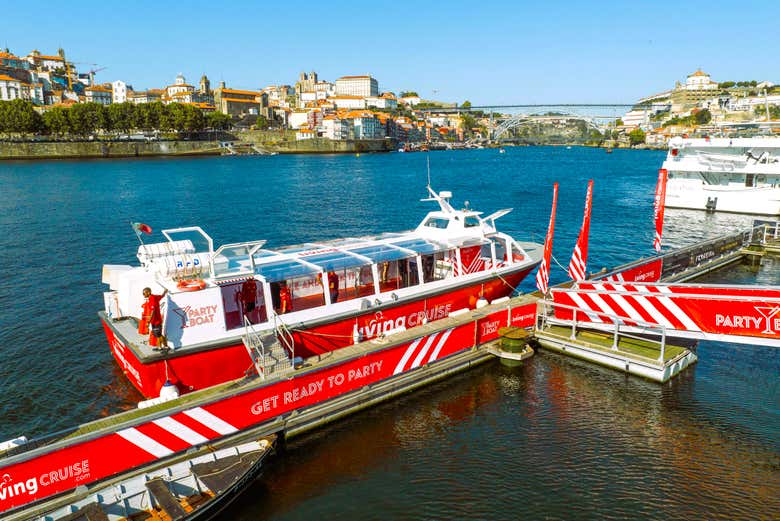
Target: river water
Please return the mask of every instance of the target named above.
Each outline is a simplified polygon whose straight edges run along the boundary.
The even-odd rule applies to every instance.
[[[498,221],[501,229],[520,239],[542,242],[549,214],[552,182],[561,183],[553,257],[566,267],[580,224],[587,179],[595,179],[589,270],[612,267],[652,253],[652,198],[662,152],[543,147],[443,152],[371,155],[249,157],[62,162],[0,162],[0,440],[48,433],[133,406],[140,399],[113,362],[95,314],[102,306],[101,265],[133,263],[137,242],[128,222],[141,220],[156,229],[200,224],[220,244],[265,238],[271,246],[413,228],[431,206],[424,202],[428,158],[432,186],[454,192],[454,202],[489,212],[511,206],[515,210]],[[494,362],[292,440],[245,496],[223,515],[224,519],[301,519],[343,517],[366,519],[526,518],[780,519],[780,351],[772,348],[703,342],[698,347],[699,363],[676,380],[661,386],[544,351],[513,370]],[[749,226],[751,217],[667,210],[665,247],[680,246]],[[779,284],[780,262],[767,258],[759,271],[742,265],[710,276],[708,282]],[[552,283],[566,280],[565,268],[553,265]],[[533,290],[533,276],[521,288]]]

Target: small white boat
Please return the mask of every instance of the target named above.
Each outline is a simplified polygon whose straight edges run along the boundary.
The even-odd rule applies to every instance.
[[[276,436],[272,436],[216,450],[208,445],[200,448],[195,455],[189,454],[170,463],[160,462],[82,491],[76,490],[72,495],[56,500],[56,506],[44,513],[31,512],[31,518],[22,511],[20,519],[32,519],[38,521],[122,521],[127,520],[174,521],[210,520],[226,507],[260,475],[264,460],[273,452]]]

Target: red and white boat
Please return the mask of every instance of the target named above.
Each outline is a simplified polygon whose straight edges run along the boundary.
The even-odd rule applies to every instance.
[[[428,201],[437,202],[440,208],[427,214],[416,230],[287,247],[274,251],[265,249],[263,240],[224,245],[214,250],[213,240],[199,226],[162,230],[167,242],[141,245],[138,250],[139,266],[104,265],[102,281],[110,286],[100,317],[113,354],[133,385],[146,397],[157,397],[167,381],[181,392],[201,389],[257,372],[262,375],[288,370],[295,359],[323,355],[345,346],[449,316],[453,312],[468,309],[511,295],[521,281],[541,261],[542,245],[518,241],[496,229],[495,221],[512,209],[500,210],[487,216],[468,208],[457,210],[449,203],[452,194],[430,190]],[[156,295],[168,290],[161,302],[163,329],[170,349],[153,348],[138,330],[145,287],[150,287]],[[255,281],[255,309],[248,311],[242,287],[251,276]],[[291,310],[282,314],[280,293],[285,285],[290,290]]]

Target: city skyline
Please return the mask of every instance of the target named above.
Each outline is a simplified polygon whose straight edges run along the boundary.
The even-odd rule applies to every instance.
[[[8,5],[3,8],[9,19],[18,21],[4,28],[1,45],[22,56],[35,49],[53,55],[60,46],[82,72],[96,65],[107,68],[95,75],[99,83],[120,79],[140,90],[169,86],[180,72],[192,83],[206,73],[214,85],[223,80],[231,87],[256,89],[273,84],[294,84],[300,72],[313,70],[329,81],[350,74],[369,74],[378,79],[381,90],[415,90],[424,98],[453,102],[469,100],[474,104],[553,103],[632,103],[641,97],[669,89],[699,67],[718,81],[761,80],[776,81],[780,60],[766,40],[780,5],[746,1],[737,7],[721,2],[654,3],[652,12],[638,12],[635,5],[621,4],[591,6],[561,1],[541,5],[492,1],[481,3],[478,9],[463,2],[449,2],[445,8],[403,2],[388,7],[367,7],[355,2],[340,2],[285,11],[240,0],[223,9],[204,2],[192,1],[183,9],[141,0],[133,8],[101,13],[103,4],[84,2],[61,9],[47,0],[31,6]],[[44,19],[36,11],[56,14],[58,24],[35,31],[31,21]]]

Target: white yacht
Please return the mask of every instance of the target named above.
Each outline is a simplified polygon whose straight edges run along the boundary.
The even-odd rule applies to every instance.
[[[705,138],[685,139],[677,137],[669,141],[669,151],[662,167],[668,171],[665,203],[666,207],[767,215],[780,215],[780,137],[722,138]]]

